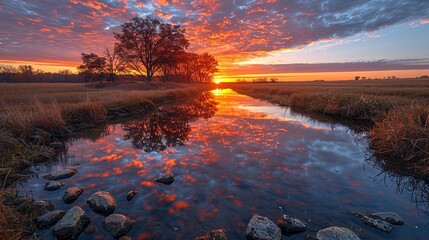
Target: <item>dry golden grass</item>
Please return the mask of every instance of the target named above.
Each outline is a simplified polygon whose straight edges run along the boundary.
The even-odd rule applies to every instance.
[[[429,105],[421,105],[417,104],[412,106],[400,107],[389,112],[389,114],[381,121],[376,123],[374,127],[371,131],[372,147],[380,154],[388,156],[405,163],[420,175],[425,175],[429,174]]]

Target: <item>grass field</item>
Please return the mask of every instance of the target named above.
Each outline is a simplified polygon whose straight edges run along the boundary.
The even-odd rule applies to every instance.
[[[429,178],[429,79],[395,79],[389,80],[336,81],[326,82],[317,81],[312,82],[266,83],[238,83],[222,84],[222,87],[229,87],[240,93],[282,105],[291,107],[301,112],[316,113],[334,116],[343,119],[356,120],[368,122],[373,126],[369,129],[371,140],[371,145],[376,155],[403,165],[412,174],[425,178]]]

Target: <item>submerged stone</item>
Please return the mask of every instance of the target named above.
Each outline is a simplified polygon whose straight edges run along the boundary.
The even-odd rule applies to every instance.
[[[51,201],[44,200],[34,201],[34,207],[43,212],[52,211],[56,210],[55,209],[54,203]]]
[[[350,230],[350,229],[342,227],[332,226],[334,227],[329,227],[321,230],[317,232],[316,237],[317,240],[360,240],[360,239],[357,234]]]
[[[249,222],[249,223],[246,230],[246,235],[247,239],[252,240],[280,240],[281,238],[281,230],[276,224],[266,217],[257,215],[254,215]]]
[[[386,221],[379,219],[372,218],[365,215],[361,213],[357,212],[353,212],[353,216],[354,215],[360,219],[360,221],[366,225],[376,228],[384,232],[391,232],[392,228],[391,224]]]
[[[85,228],[84,233],[87,234],[92,234],[96,232],[97,231],[97,227],[94,225],[89,225],[89,226]]]
[[[277,222],[278,227],[279,226],[283,234],[288,236],[306,231],[308,229],[305,223],[304,223],[298,219],[291,217],[285,214],[284,214],[281,219],[280,218]]]
[[[137,193],[136,191],[129,191],[127,194],[127,201],[131,201]]]
[[[86,189],[83,187],[71,187],[66,190],[64,195],[62,198],[63,201],[67,204],[73,203],[83,192]]]
[[[67,178],[71,177],[77,173],[78,172],[77,169],[68,167],[70,168],[65,168],[64,170],[49,174],[43,177],[49,180],[58,180]]]
[[[155,180],[155,182],[160,183],[167,185],[169,185],[173,183],[174,181],[174,175],[168,173],[163,175],[159,178]]]
[[[77,239],[82,232],[87,226],[90,222],[90,218],[88,217],[83,209],[77,206],[75,206],[68,211],[61,219],[60,221],[56,223],[52,231],[55,238],[59,240],[66,239]]]
[[[61,210],[54,210],[56,211],[51,211],[44,214],[40,216],[35,219],[36,226],[39,228],[42,228],[50,226],[58,222],[66,213],[65,211]]]
[[[115,200],[112,194],[108,192],[103,191],[99,191],[97,192],[92,194],[88,200],[87,201],[88,205],[89,204],[90,208],[96,212],[103,214],[108,214],[113,213],[117,205]]]
[[[394,212],[376,212],[374,213],[370,213],[369,216],[370,217],[383,220],[395,225],[403,225],[404,223],[404,221],[401,216]]]
[[[215,230],[212,230],[209,235],[197,237],[193,240],[228,240],[227,236],[226,235],[226,230],[224,229],[219,229]]]
[[[63,183],[59,181],[50,181],[44,185],[44,190],[49,191],[54,191],[60,189],[63,185],[64,187],[64,183]]]
[[[120,214],[112,214],[107,217],[106,217],[102,223],[102,225],[103,229],[107,231],[114,238],[118,238],[127,234],[134,224],[134,221],[130,218],[124,215]]]

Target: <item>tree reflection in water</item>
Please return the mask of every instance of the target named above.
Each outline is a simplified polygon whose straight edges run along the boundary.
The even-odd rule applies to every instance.
[[[188,136],[191,130],[190,123],[199,119],[207,119],[213,117],[217,110],[216,103],[211,92],[205,92],[189,101],[179,105],[169,106],[163,106],[158,109],[150,116],[146,118],[125,123],[122,125],[123,129],[127,132],[124,136],[124,140],[130,140],[135,148],[142,149],[146,152],[159,152],[164,150],[168,147],[181,146],[188,140]]]

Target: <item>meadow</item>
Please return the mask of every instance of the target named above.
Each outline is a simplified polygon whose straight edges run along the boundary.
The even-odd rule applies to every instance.
[[[374,154],[391,163],[402,164],[406,173],[428,179],[429,171],[429,79],[393,79],[391,80],[332,81],[293,82],[275,83],[237,83],[223,84],[222,87],[229,87],[242,94],[265,100],[281,105],[290,107],[300,112],[314,114],[314,113],[333,116],[339,119],[369,123],[369,135]]]

